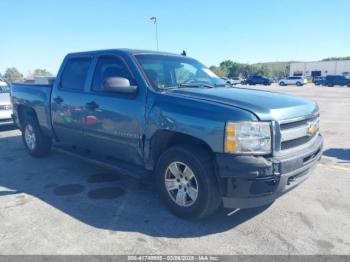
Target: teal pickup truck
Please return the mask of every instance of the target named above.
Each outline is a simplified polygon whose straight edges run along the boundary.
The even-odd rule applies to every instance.
[[[122,173],[138,177],[154,176],[162,198],[170,209],[178,216],[190,219],[199,219],[210,215],[222,205],[227,208],[250,208],[267,205],[306,179],[321,157],[323,140],[319,130],[319,109],[316,103],[302,98],[271,92],[229,87],[205,66],[194,59],[184,56],[158,52],[122,49],[75,53],[67,55],[52,85],[13,84],[11,88],[11,99],[14,111],[13,118],[22,132],[24,145],[30,154],[37,157],[47,156],[52,145],[81,156],[114,167]]]

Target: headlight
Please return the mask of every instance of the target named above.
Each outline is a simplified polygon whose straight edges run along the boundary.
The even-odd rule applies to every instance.
[[[271,122],[227,122],[225,130],[225,153],[240,153],[247,154],[245,153],[258,154],[267,154],[271,153]]]

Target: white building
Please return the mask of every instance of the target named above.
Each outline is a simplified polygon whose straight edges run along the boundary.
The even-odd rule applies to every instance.
[[[307,62],[296,62],[290,64],[290,76],[303,76],[307,78],[312,78],[317,76],[336,75],[343,75],[350,76],[350,60],[341,60],[337,61],[329,61]]]

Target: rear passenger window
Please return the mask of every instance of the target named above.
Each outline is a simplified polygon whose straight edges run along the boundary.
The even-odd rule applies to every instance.
[[[93,80],[92,89],[94,91],[102,91],[104,86],[107,79],[107,78],[116,77],[120,77],[128,79],[131,85],[136,85],[135,81],[131,75],[130,72],[124,63],[121,59],[113,56],[106,56],[98,59],[98,60],[95,71]]]
[[[88,70],[91,63],[91,58],[75,58],[68,60],[63,71],[63,73],[61,79],[61,88],[63,89],[78,90],[84,90],[84,87],[87,76]]]

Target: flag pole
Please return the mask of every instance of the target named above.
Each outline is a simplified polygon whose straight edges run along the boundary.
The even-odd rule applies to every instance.
[[[159,51],[158,35],[158,33],[157,20],[155,20],[155,27],[156,33],[156,37],[157,51]]]
[[[158,36],[158,30],[157,21],[157,17],[155,16],[153,17],[151,17],[150,20],[152,20],[154,22],[155,28],[155,33],[156,41],[157,51],[159,51],[159,47]]]

